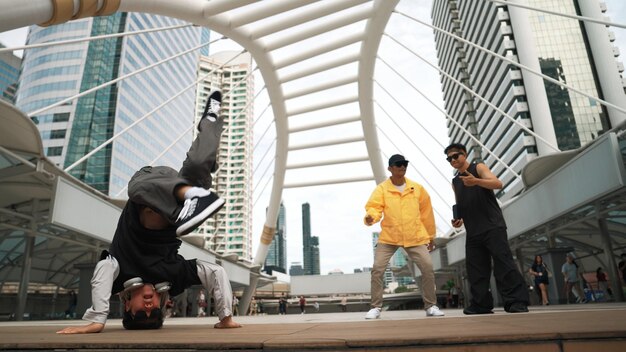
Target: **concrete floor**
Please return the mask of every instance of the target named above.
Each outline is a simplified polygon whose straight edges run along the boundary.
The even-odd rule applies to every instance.
[[[213,329],[212,325],[218,321],[215,317],[193,318],[169,318],[161,330],[129,331],[123,329],[120,320],[110,320],[104,331],[98,334],[78,335],[57,335],[56,331],[68,325],[83,325],[81,320],[64,321],[0,322],[0,349],[19,350],[96,350],[100,351],[144,349],[178,351],[217,350],[347,350],[362,351],[381,350],[406,351],[418,349],[426,351],[553,351],[557,352],[598,351],[626,351],[626,303],[603,303],[599,304],[558,305],[545,307],[531,307],[530,313],[510,314],[498,308],[493,315],[466,316],[458,309],[445,309],[446,317],[425,317],[424,311],[384,311],[381,319],[365,321],[363,312],[355,313],[296,314],[283,316],[272,315],[236,317],[237,321],[243,324],[243,328],[226,330]]]

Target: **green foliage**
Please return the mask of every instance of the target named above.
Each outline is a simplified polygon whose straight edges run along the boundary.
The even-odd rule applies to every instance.
[[[399,286],[393,291],[396,293],[400,293],[407,292],[411,291],[405,286]]]

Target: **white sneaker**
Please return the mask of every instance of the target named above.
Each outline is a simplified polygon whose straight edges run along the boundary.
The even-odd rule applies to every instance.
[[[446,314],[440,310],[436,305],[434,305],[427,309],[426,310],[426,316],[443,316]]]
[[[365,319],[376,319],[380,318],[381,312],[381,308],[378,308],[376,307],[369,310],[365,317]]]

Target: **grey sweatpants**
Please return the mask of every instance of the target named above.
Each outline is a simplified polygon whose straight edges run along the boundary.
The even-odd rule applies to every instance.
[[[180,171],[176,172],[173,168],[165,166],[146,166],[135,173],[129,182],[128,189],[129,200],[149,207],[163,215],[170,223],[174,224],[183,204],[174,197],[175,191],[179,186],[188,185],[200,187],[207,189],[211,187],[212,181],[211,173],[217,169],[216,158],[223,126],[223,120],[219,119],[215,122],[211,122],[204,118],[200,123],[200,132],[192,144]]]
[[[224,269],[219,265],[201,260],[196,260],[198,273],[199,278],[207,292],[212,293],[215,303],[215,311],[221,321],[225,317],[233,315],[232,309],[233,303],[233,295],[231,286]]]

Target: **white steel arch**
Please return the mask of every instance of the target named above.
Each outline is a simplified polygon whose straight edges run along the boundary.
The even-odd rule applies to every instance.
[[[285,174],[288,169],[322,166],[335,164],[338,160],[324,160],[297,165],[287,166],[287,157],[290,150],[330,146],[359,141],[365,142],[367,157],[359,156],[341,160],[341,162],[360,162],[369,160],[372,174],[368,175],[298,184],[293,187],[374,180],[378,183],[384,180],[385,176],[374,119],[373,78],[376,56],[384,29],[398,0],[344,0],[340,1],[288,0],[259,1],[251,0],[99,0],[85,1],[63,0],[34,0],[26,2],[0,0],[3,13],[0,17],[0,32],[32,24],[53,25],[75,19],[100,15],[109,15],[115,12],[142,12],[178,18],[199,26],[203,26],[227,36],[251,53],[263,77],[273,110],[277,137],[272,190],[261,241],[253,262],[260,270],[275,232],[275,226],[285,181]],[[362,136],[323,141],[312,145],[289,146],[290,133],[352,122],[361,120]],[[360,111],[349,117],[338,117],[324,123],[315,123],[290,130],[289,117],[294,115],[357,102]],[[297,108],[288,109],[287,102],[292,99],[347,85],[356,82],[356,91],[350,96]],[[319,82],[297,90],[286,88],[286,83],[332,69],[347,64],[356,64],[359,71],[325,82]],[[326,32],[364,22],[363,29],[355,33],[347,31],[315,46],[308,44],[296,53],[281,57],[274,55],[275,51],[290,45],[294,46]],[[350,45],[360,45],[359,51],[281,74],[280,70]],[[246,306],[256,287],[258,278],[254,274],[241,302]],[[265,19],[294,10],[293,14],[280,20],[264,21]],[[271,34],[282,32],[278,39],[272,39]],[[331,16],[345,10],[343,17]]]

